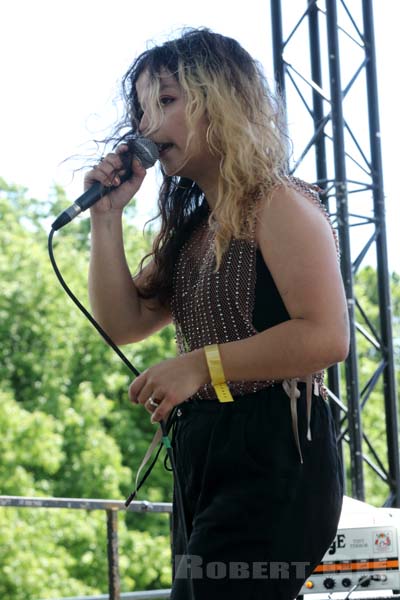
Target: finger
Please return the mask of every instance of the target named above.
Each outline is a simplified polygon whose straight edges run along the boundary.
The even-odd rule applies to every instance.
[[[148,404],[149,409],[152,412],[157,409],[161,401],[157,399],[153,396],[150,396],[146,403],[146,407]]]
[[[165,399],[164,399],[157,409],[152,412],[152,415],[150,420],[152,424],[159,422],[166,419],[173,407],[173,404],[169,401]]]
[[[119,177],[116,170],[111,166],[104,161],[101,163],[86,174],[85,179],[85,184],[89,185],[95,182],[99,182],[105,187],[110,187],[113,185],[118,185]]]
[[[138,396],[142,388],[145,384],[145,379],[142,373],[142,375],[137,377],[130,385],[128,391],[128,395],[132,403],[138,404],[139,403],[138,398]]]
[[[146,170],[138,159],[133,159],[132,162],[132,169],[133,175],[140,178],[144,178],[146,174]]]
[[[141,388],[140,392],[137,395],[138,403],[141,404],[146,405],[150,397],[155,396],[154,391],[153,384],[147,381],[145,385]]]
[[[132,194],[136,193],[146,175],[146,170],[136,158],[131,162],[129,156],[122,168],[118,169],[113,165],[116,163],[112,163],[105,158],[88,176],[88,181],[99,181],[106,187],[117,187],[123,182],[132,189]],[[133,171],[130,177],[124,181],[124,177],[129,170]],[[123,164],[121,160],[121,165]]]
[[[122,168],[123,166],[123,162],[122,164],[121,157],[115,152],[111,152],[113,153],[109,153],[100,161],[99,165],[110,165],[112,169],[113,168],[117,170]]]
[[[153,425],[158,422],[162,421],[166,422],[168,419],[174,407],[172,405],[168,408],[163,407],[161,413],[155,417],[157,419],[153,422],[152,417],[150,417],[150,421]],[[158,416],[161,414],[161,417]]]
[[[116,158],[120,159],[121,167],[125,167],[125,170],[131,169],[133,175],[142,178],[146,174],[146,170],[143,166],[141,162],[133,155],[129,148],[128,144],[121,144],[116,150]]]
[[[120,157],[115,154],[108,154],[99,164],[96,168],[101,173],[104,175],[105,179],[103,183],[107,183],[109,185],[119,185],[120,181],[120,176],[124,175],[126,171],[125,167]]]
[[[154,395],[148,399],[144,405],[145,409],[152,415],[158,408],[160,405],[162,401],[154,397]]]
[[[99,181],[103,186],[108,187],[116,186],[120,184],[120,179],[115,169],[111,170],[107,169],[104,167],[98,167],[96,171],[94,171],[95,179]]]
[[[116,149],[116,153],[119,154],[124,153],[130,150],[128,144],[120,144]]]

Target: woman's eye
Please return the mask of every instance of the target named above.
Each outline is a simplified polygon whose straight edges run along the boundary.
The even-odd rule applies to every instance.
[[[174,99],[171,97],[165,96],[160,98],[160,104],[163,105],[167,105],[171,103]]]

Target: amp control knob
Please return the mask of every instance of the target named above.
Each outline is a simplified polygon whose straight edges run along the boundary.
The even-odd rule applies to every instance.
[[[326,587],[324,588],[330,589],[334,588],[335,584],[335,580],[333,578],[329,578],[329,577],[324,580],[323,585]]]

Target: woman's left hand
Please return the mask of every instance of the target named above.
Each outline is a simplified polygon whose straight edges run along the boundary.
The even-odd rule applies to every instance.
[[[152,423],[164,420],[175,406],[185,401],[198,391],[201,386],[209,382],[210,378],[205,355],[203,349],[199,349],[162,362],[146,370],[133,381],[129,388],[129,396],[131,401],[136,404],[142,404],[151,415]],[[155,408],[154,403],[158,404],[158,408]]]

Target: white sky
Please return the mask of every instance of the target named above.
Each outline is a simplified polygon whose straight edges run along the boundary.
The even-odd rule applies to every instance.
[[[0,40],[0,73],[2,85],[0,112],[0,175],[8,181],[27,186],[33,197],[47,199],[53,182],[61,184],[72,201],[81,194],[82,177],[79,171],[72,182],[72,171],[81,165],[75,161],[62,162],[72,154],[87,155],[89,141],[107,134],[116,117],[112,102],[117,93],[120,78],[136,56],[143,51],[150,40],[163,41],[175,30],[183,26],[206,26],[216,31],[236,38],[249,52],[263,63],[272,83],[269,0],[247,0],[243,2],[228,0],[203,0],[194,4],[189,0],[154,1],[150,3],[125,0],[35,0],[15,0],[0,4],[0,21],[2,25]],[[397,123],[398,102],[397,85],[393,80],[400,56],[399,45],[400,0],[374,0],[385,192],[387,200],[387,219],[390,268],[400,272],[400,255],[397,242],[400,215],[397,187],[399,129]],[[152,213],[155,191],[154,178],[150,170],[146,183],[138,195],[140,214]],[[362,0],[346,0],[350,10],[359,10]],[[306,0],[284,0],[285,6],[302,2],[306,8]],[[359,102],[366,102],[363,94]]]

